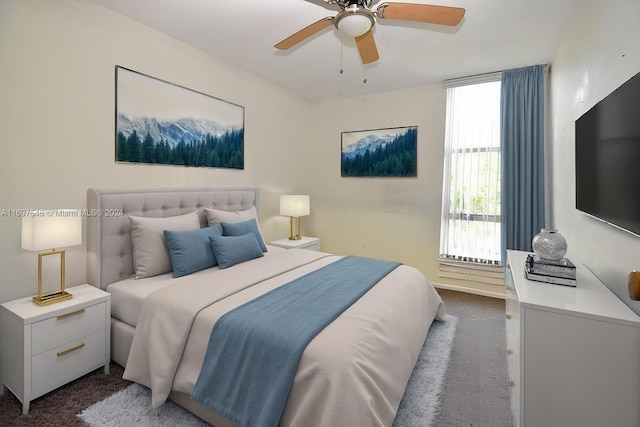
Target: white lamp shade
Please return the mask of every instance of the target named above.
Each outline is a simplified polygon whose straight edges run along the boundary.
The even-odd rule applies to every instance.
[[[370,18],[365,15],[355,13],[344,16],[338,23],[338,28],[340,31],[353,37],[357,37],[362,35],[366,33],[372,26],[372,22]]]
[[[34,215],[22,217],[22,249],[33,251],[37,251],[48,250],[78,245],[82,244],[82,227],[80,211],[77,209],[59,209],[61,210],[34,211]]]
[[[281,195],[280,198],[280,215],[294,217],[306,216],[310,214],[310,199],[308,195]]]

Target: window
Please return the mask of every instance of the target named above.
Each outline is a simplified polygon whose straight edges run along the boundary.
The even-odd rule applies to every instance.
[[[492,81],[470,84],[466,83],[462,86],[447,87],[447,100],[442,221],[441,222],[440,257],[444,260],[456,260],[484,264],[499,265],[501,260],[500,173],[500,85],[499,74],[495,74]]]

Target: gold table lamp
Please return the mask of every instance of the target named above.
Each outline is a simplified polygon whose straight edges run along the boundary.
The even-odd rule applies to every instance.
[[[280,195],[280,215],[286,216],[290,216],[290,235],[289,240],[301,240],[300,227],[300,217],[310,215],[310,199],[308,195]],[[294,235],[293,229],[294,217],[297,221],[297,234]]]
[[[82,231],[80,211],[76,209],[60,209],[56,210],[31,210],[29,214],[22,217],[22,249],[39,252],[38,257],[38,295],[33,297],[34,304],[45,305],[73,298],[71,294],[65,291],[65,250],[60,248],[79,245],[82,243]],[[43,262],[46,257],[59,255],[60,261],[60,289],[50,292],[44,292],[43,287]]]

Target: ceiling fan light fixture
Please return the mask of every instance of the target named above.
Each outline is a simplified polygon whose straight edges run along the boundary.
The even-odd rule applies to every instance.
[[[358,37],[368,32],[375,23],[375,18],[372,12],[365,8],[356,5],[352,5],[345,9],[336,16],[335,21],[335,25],[338,30],[352,37]]]

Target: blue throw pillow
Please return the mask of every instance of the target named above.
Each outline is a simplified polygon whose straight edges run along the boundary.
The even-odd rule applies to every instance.
[[[265,256],[253,233],[249,233],[241,236],[214,236],[209,238],[212,248],[219,266],[219,268],[223,269],[248,260]]]
[[[256,240],[260,246],[261,250],[266,253],[267,249],[266,246],[258,228],[257,222],[254,218],[246,221],[230,223],[226,222],[220,222],[223,230],[223,236],[240,236],[251,233],[255,235]]]
[[[207,268],[218,265],[210,243],[209,238],[216,236],[221,236],[222,232],[220,226],[216,226],[184,231],[163,230],[169,253],[173,270],[173,277],[180,277]]]

